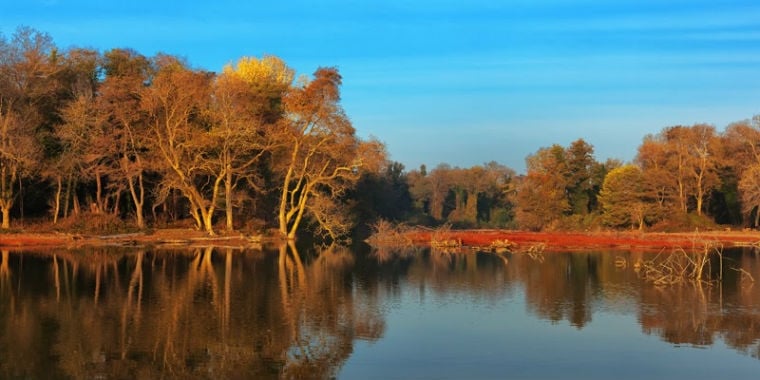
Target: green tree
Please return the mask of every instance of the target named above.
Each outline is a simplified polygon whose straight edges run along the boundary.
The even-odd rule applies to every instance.
[[[378,173],[370,172],[363,174],[350,198],[356,202],[355,207],[358,219],[367,223],[371,223],[379,219],[399,222],[409,218],[413,210],[409,184],[407,180],[408,176],[404,169],[404,165],[398,162],[393,161],[385,164]]]
[[[596,194],[594,190],[593,176],[593,172],[597,163],[593,156],[593,146],[581,139],[572,142],[566,150],[567,182],[567,195],[571,214],[584,215],[589,213],[596,201]]]
[[[610,171],[605,178],[599,198],[602,209],[605,224],[615,227],[635,227],[641,230],[650,219],[654,205],[648,198],[642,171],[636,165],[626,165]]]

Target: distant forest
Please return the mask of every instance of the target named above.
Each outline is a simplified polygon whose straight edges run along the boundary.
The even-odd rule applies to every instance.
[[[195,69],[179,57],[163,54],[147,57],[131,49],[113,49],[103,52],[80,48],[59,49],[48,34],[22,26],[9,38],[0,35],[0,207],[3,231],[16,231],[35,225],[51,229],[111,232],[192,225],[213,235],[222,231],[270,232],[292,240],[301,231],[336,240],[381,219],[401,223],[432,226],[447,224],[460,228],[503,228],[533,230],[577,230],[628,229],[668,231],[716,228],[720,225],[757,228],[760,217],[760,118],[736,122],[719,131],[712,125],[671,126],[644,137],[633,162],[596,161],[593,147],[581,138],[566,146],[542,147],[526,158],[527,170],[524,175],[494,161],[465,169],[442,164],[430,169],[424,166],[407,171],[401,163],[389,161],[382,142],[360,139],[340,104],[341,74],[333,67],[319,68],[310,76],[297,78],[284,61],[271,55],[260,58],[243,57],[218,73]]]

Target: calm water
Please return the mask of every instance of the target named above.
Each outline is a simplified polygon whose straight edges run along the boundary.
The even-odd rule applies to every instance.
[[[181,250],[2,251],[0,266],[0,378],[222,378],[459,379],[631,378],[752,379],[760,378],[760,283],[753,283],[739,268],[760,281],[760,254],[740,251],[725,254],[723,281],[715,285],[658,288],[643,282],[632,264],[647,255],[618,252],[529,255],[459,254],[422,252],[401,254],[353,252],[345,248],[309,250],[284,247],[261,251],[242,251],[224,248]]]

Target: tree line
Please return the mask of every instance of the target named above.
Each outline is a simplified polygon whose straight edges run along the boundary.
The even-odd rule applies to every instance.
[[[752,119],[732,123],[719,133],[714,126],[705,124],[666,126],[659,133],[645,136],[633,161],[626,164],[613,158],[602,162],[595,160],[593,147],[581,138],[564,147],[558,144],[541,148],[526,158],[527,174],[519,175],[495,163],[464,169],[452,168],[442,165],[427,174],[424,167],[406,175],[412,200],[412,214],[424,215],[433,221],[484,227],[505,227],[532,230],[584,230],[605,228],[671,231],[715,228],[719,225],[760,227],[760,116]]]
[[[260,219],[266,222],[290,240],[303,225],[313,226],[333,238],[345,233],[350,226],[342,199],[365,171],[373,171],[385,159],[384,147],[378,141],[360,139],[340,104],[341,76],[336,68],[318,68],[312,77],[294,78],[294,72],[280,58],[269,56],[260,59],[244,57],[218,74],[195,69],[182,59],[162,53],[150,58],[129,49],[112,49],[102,53],[89,49],[73,48],[63,51],[57,48],[49,35],[23,26],[9,39],[0,38],[0,207],[3,229],[10,229],[12,215],[48,213],[54,225],[61,219],[84,213],[129,218],[137,228],[146,228],[148,215],[153,223],[191,218],[196,227],[214,235],[216,228],[231,230]]]
[[[400,219],[423,224],[449,223],[460,227],[492,227],[531,230],[569,230],[626,229],[672,231],[716,228],[720,225],[754,228],[760,226],[760,116],[732,123],[721,131],[708,124],[682,125],[665,127],[659,133],[645,136],[633,161],[626,163],[614,158],[601,162],[594,157],[594,147],[581,138],[564,147],[558,144],[541,148],[526,158],[526,174],[518,175],[512,170],[494,162],[465,169],[441,165],[428,172],[424,166],[406,174],[404,183],[408,194],[408,212]],[[395,214],[382,215],[394,219]]]
[[[8,40],[0,34],[0,209],[3,229],[11,229],[11,219],[33,218],[49,220],[55,225],[72,220],[111,218],[139,229],[188,221],[205,232],[272,229],[289,240],[305,228],[332,239],[347,235],[358,224],[379,219],[432,226],[447,223],[466,228],[485,227],[543,230],[613,228],[673,230],[713,227],[717,224],[756,227],[760,222],[760,118],[732,123],[721,132],[707,124],[665,127],[660,133],[644,137],[633,162],[595,160],[593,146],[581,138],[564,147],[558,144],[541,148],[527,157],[524,175],[496,162],[461,169],[443,163],[430,170],[425,166],[407,171],[401,163],[387,161],[383,143],[360,139],[340,104],[341,75],[336,68],[318,68],[312,76],[299,78],[278,56],[244,57],[217,73],[192,68],[184,59],[161,53],[149,58],[131,49],[113,49],[102,52],[80,48],[58,49],[48,34],[21,26]]]

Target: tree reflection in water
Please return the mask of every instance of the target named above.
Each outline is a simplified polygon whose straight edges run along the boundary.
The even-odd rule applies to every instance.
[[[327,378],[335,376],[353,351],[356,339],[374,341],[384,336],[386,324],[383,313],[390,300],[398,299],[402,286],[418,290],[420,297],[462,295],[462,299],[488,299],[497,302],[523,294],[528,312],[553,323],[565,321],[580,330],[590,323],[597,311],[636,315],[644,333],[654,334],[671,343],[704,346],[719,340],[741,352],[760,359],[760,289],[743,272],[760,278],[760,254],[735,251],[720,283],[657,288],[641,280],[632,266],[621,267],[618,263],[640,261],[644,255],[618,252],[530,255],[520,254],[489,254],[455,251],[376,252],[366,257],[339,246],[301,255],[292,243],[267,252],[219,248],[174,249],[31,252],[2,251],[0,258],[0,378],[95,378]]]
[[[538,317],[555,323],[565,321],[581,330],[591,321],[595,312],[604,311],[637,315],[643,332],[660,336],[665,342],[701,346],[713,344],[716,339],[721,339],[730,347],[760,360],[760,287],[741,273],[748,273],[760,279],[760,254],[751,250],[726,252],[727,261],[722,281],[710,284],[688,283],[667,287],[656,287],[642,280],[633,265],[620,267],[621,258],[627,263],[639,262],[651,254],[637,252],[549,253],[538,256],[525,254],[478,254],[470,252],[433,251],[411,256],[402,254],[392,258],[392,251],[375,254],[384,265],[395,269],[406,268],[406,273],[395,276],[405,276],[412,285],[424,290],[431,288],[440,293],[450,293],[464,290],[471,296],[499,299],[516,287],[523,289],[528,310]],[[405,261],[407,266],[397,265]]]
[[[354,297],[349,282],[354,256],[344,248],[335,247],[322,251],[305,264],[294,245],[281,246],[277,254],[206,248],[190,250],[122,251],[31,253],[3,252],[0,267],[0,378],[26,377],[33,378],[63,377],[82,378],[274,378],[331,377],[349,355],[355,338],[375,340],[383,334],[384,323],[376,307],[365,299]]]

